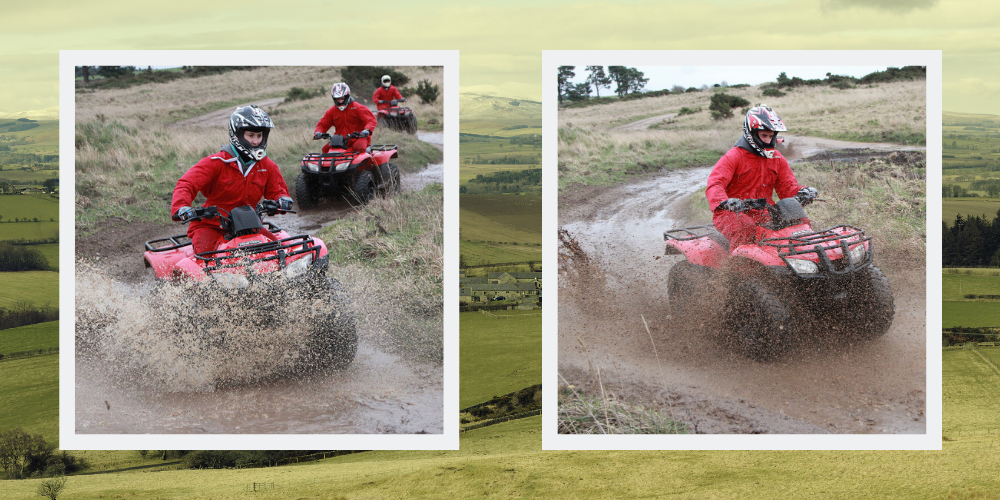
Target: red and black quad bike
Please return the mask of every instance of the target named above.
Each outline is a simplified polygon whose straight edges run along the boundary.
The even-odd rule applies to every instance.
[[[394,99],[387,102],[391,106],[387,109],[377,111],[376,115],[377,121],[379,126],[383,126],[393,130],[402,131],[412,134],[416,134],[417,130],[417,119],[411,108],[405,107],[400,107],[398,103],[405,102],[405,98],[401,99]],[[384,104],[386,101],[381,100],[376,104]]]
[[[293,321],[297,328],[307,330],[292,350],[279,353],[282,359],[293,358],[303,364],[294,368],[342,369],[352,363],[357,350],[357,330],[348,299],[337,281],[326,277],[329,259],[324,241],[309,235],[291,235],[276,225],[263,221],[263,217],[295,212],[281,210],[275,201],[263,200],[256,208],[249,206],[236,207],[230,212],[213,206],[193,208],[195,216],[188,220],[216,220],[225,233],[214,250],[196,254],[186,234],[146,241],[144,254],[145,264],[159,283],[172,283],[184,286],[187,303],[177,313],[176,330],[183,332],[220,332],[237,325],[240,330],[278,328]],[[252,345],[229,346],[237,357],[242,349],[262,350],[268,343],[255,338]],[[205,342],[219,342],[225,339],[212,338]]]
[[[698,301],[724,299],[724,326],[747,356],[758,361],[772,361],[780,358],[793,340],[808,335],[837,335],[862,340],[878,338],[889,330],[894,316],[894,301],[887,278],[873,263],[873,240],[860,228],[842,224],[815,232],[807,221],[803,206],[812,200],[794,197],[780,200],[774,206],[764,199],[744,200],[743,210],[767,210],[771,218],[761,242],[731,248],[728,240],[711,225],[690,227],[665,231],[666,255],[683,255],[685,259],[673,265],[668,276],[668,300],[672,318],[683,319],[697,313]]]
[[[377,192],[396,193],[400,192],[400,174],[397,166],[390,161],[398,156],[397,145],[370,145],[364,153],[346,149],[344,140],[360,137],[356,132],[345,136],[334,134],[322,134],[320,138],[329,139],[331,150],[327,153],[307,153],[301,161],[301,172],[297,178],[295,186],[296,200],[300,207],[309,208],[316,206],[320,199],[338,194],[344,195],[349,199],[365,204],[374,198]]]

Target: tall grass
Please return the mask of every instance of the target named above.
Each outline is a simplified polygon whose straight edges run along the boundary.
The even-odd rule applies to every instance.
[[[647,130],[611,130],[616,126],[647,117],[707,106],[713,93],[698,92],[671,95],[584,108],[559,109],[559,160],[560,184],[603,184],[624,179],[625,175],[715,162],[720,154],[731,148],[741,133],[743,116],[736,112],[732,118],[715,121],[706,113],[685,114],[669,118]],[[730,88],[725,92],[746,99],[755,105],[764,101],[775,109],[789,128],[789,133],[858,141],[883,141],[924,144],[926,125],[925,81],[882,84],[843,90],[826,87],[801,87],[791,90],[783,97],[762,97],[760,87]]]

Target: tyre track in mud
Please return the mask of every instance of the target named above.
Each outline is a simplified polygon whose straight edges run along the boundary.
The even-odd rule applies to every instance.
[[[671,172],[626,185],[601,188],[569,188],[559,195],[559,227],[567,232],[562,241],[575,241],[576,250],[560,245],[559,270],[559,370],[573,385],[596,386],[594,370],[599,368],[604,383],[622,397],[662,410],[701,433],[923,433],[925,429],[925,290],[923,263],[914,271],[889,274],[895,297],[896,315],[889,333],[875,341],[854,345],[844,342],[804,341],[781,361],[769,364],[751,362],[728,345],[720,326],[722,296],[693,317],[673,318],[668,312],[666,286],[669,269],[680,257],[664,256],[663,230],[687,226],[690,194],[703,187],[711,168],[705,167]],[[641,320],[647,320],[658,357]]]
[[[285,433],[290,434],[443,433],[443,370],[440,363],[409,360],[405,352],[389,348],[384,333],[360,324],[358,353],[354,362],[344,370],[227,389],[152,389],[122,382],[123,377],[107,375],[117,367],[77,355],[76,398],[76,431],[80,433],[191,433]],[[184,233],[186,228],[175,223],[130,222],[120,218],[110,218],[97,225],[93,234],[76,238],[76,258],[92,265],[102,275],[113,280],[122,301],[132,297],[148,297],[151,287],[145,272],[142,254],[144,241]],[[344,201],[332,201],[314,209],[268,219],[292,233],[313,233],[355,210]],[[418,172],[402,175],[403,190],[417,190],[431,182],[442,182],[443,164],[433,164]],[[232,113],[227,109],[190,119],[188,125],[217,127]],[[443,132],[417,132],[420,139],[443,149]],[[360,297],[372,289],[363,282],[345,284]],[[100,300],[116,300],[109,296]]]

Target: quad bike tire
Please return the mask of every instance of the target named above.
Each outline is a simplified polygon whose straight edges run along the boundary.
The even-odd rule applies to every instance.
[[[314,186],[307,175],[303,172],[300,172],[296,180],[295,185],[296,200],[300,208],[314,208],[318,203],[319,199],[318,186]]]
[[[888,280],[882,271],[874,265],[870,265],[862,273],[852,286],[850,292],[851,297],[845,307],[844,316],[848,318],[855,336],[860,339],[869,340],[877,338],[886,334],[891,326],[894,315],[894,301]]]
[[[401,178],[399,169],[394,163],[389,163],[390,184],[386,191],[388,193],[398,194],[401,190]]]
[[[750,280],[748,281],[735,281],[731,289],[725,315],[725,324],[727,329],[735,334],[735,342],[748,358],[761,362],[772,362],[780,359],[788,347],[792,337],[791,326],[791,318],[788,306],[780,297],[760,281]]]
[[[366,204],[374,198],[376,184],[373,176],[371,170],[366,170],[359,173],[351,190],[354,200],[361,204]]]
[[[695,300],[697,293],[700,270],[698,266],[684,260],[673,265],[670,270],[667,283],[668,305],[671,317],[676,320],[681,320],[689,318],[690,313],[696,310]]]

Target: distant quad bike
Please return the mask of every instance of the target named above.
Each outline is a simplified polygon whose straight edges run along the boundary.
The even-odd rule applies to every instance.
[[[328,139],[332,149],[327,153],[310,153],[305,155],[301,161],[301,171],[295,183],[296,201],[303,208],[315,207],[321,199],[338,194],[346,196],[349,200],[364,204],[372,200],[379,191],[386,194],[400,192],[400,174],[397,166],[390,161],[398,156],[397,145],[372,145],[363,153],[345,149],[345,140],[360,137],[356,132],[346,136],[323,134],[319,137]]]
[[[225,234],[215,250],[195,254],[187,234],[146,241],[144,255],[145,265],[159,283],[190,284],[189,304],[177,313],[178,330],[196,332],[236,324],[240,329],[256,327],[267,328],[287,321],[287,304],[293,301],[315,305],[316,317],[293,318],[301,324],[307,324],[309,332],[295,353],[297,358],[309,363],[310,368],[341,369],[349,365],[355,357],[358,339],[355,320],[348,310],[348,301],[337,282],[326,277],[329,257],[323,240],[307,235],[292,236],[270,222],[263,222],[263,216],[295,212],[280,210],[276,202],[264,199],[256,208],[249,206],[236,207],[230,212],[213,206],[194,208],[195,216],[191,220],[217,220]],[[261,350],[260,340],[251,345],[234,347],[238,357],[240,348]],[[200,310],[208,307],[215,313],[222,311],[233,317],[221,318],[222,314],[208,314]],[[207,345],[225,339],[203,339]],[[205,323],[192,328],[190,322]]]
[[[735,342],[749,358],[759,361],[779,360],[795,337],[834,331],[856,339],[873,339],[884,335],[890,328],[894,314],[894,301],[887,278],[873,263],[873,240],[860,229],[846,224],[815,232],[803,219],[807,216],[802,206],[809,203],[808,198],[785,198],[772,205],[763,199],[744,200],[744,210],[767,209],[771,220],[765,238],[757,244],[748,244],[731,248],[728,240],[711,225],[664,231],[667,255],[684,255],[686,259],[675,264],[670,270],[667,287],[671,316],[678,320],[696,313],[698,297],[724,298],[724,328],[735,335]],[[726,284],[727,293],[718,287]]]
[[[404,131],[410,134],[416,134],[417,130],[417,119],[411,108],[405,107],[400,107],[398,103],[405,102],[405,98],[401,99],[395,99],[388,101],[390,108],[377,111],[377,117],[378,125],[399,131]],[[379,100],[377,104],[384,104],[386,101]]]

